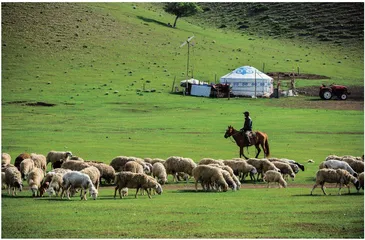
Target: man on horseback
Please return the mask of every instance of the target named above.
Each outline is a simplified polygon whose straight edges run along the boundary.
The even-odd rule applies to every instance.
[[[245,121],[242,129],[240,129],[241,133],[244,135],[246,142],[247,140],[248,145],[251,145],[250,137],[249,137],[252,130],[252,120],[249,115],[249,112],[247,111],[244,112],[245,117]]]

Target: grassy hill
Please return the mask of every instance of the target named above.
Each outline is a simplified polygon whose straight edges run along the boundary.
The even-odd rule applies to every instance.
[[[253,35],[272,36],[273,38],[290,39],[295,39],[308,42],[319,41],[330,43],[339,46],[363,47],[364,11],[364,3],[360,2],[354,3],[342,3],[338,2],[334,3],[327,2],[321,3],[292,3],[288,2],[268,3],[247,2],[225,3],[212,3],[206,2],[200,4],[205,12],[194,17],[201,23],[213,25],[218,28],[225,29],[225,28],[246,34]]]

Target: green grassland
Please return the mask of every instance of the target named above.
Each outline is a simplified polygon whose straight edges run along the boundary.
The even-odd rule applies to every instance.
[[[170,93],[175,77],[177,83],[185,78],[187,49],[178,47],[190,36],[195,35],[191,56],[191,68],[195,78],[211,82],[239,66],[250,65],[260,68],[265,62],[265,72],[278,71],[289,72],[299,67],[302,72],[330,76],[330,80],[297,80],[300,86],[317,86],[322,83],[337,83],[363,88],[363,51],[335,47],[322,42],[311,43],[245,34],[193,24],[192,18],[179,19],[176,30],[165,26],[174,19],[154,3],[2,3],[2,137],[1,142],[2,152],[10,153],[13,161],[22,152],[34,152],[46,155],[50,150],[69,151],[85,159],[109,162],[118,155],[166,158],[173,155],[188,157],[197,162],[202,158],[230,159],[238,156],[238,147],[223,136],[228,124],[241,129],[244,109],[252,113],[254,129],[268,133],[272,157],[289,158],[305,164],[306,171],[300,172],[287,189],[266,189],[262,182],[256,185],[249,183],[238,192],[215,193],[195,192],[192,183],[168,184],[162,195],[148,199],[146,195],[134,200],[133,189],[125,200],[113,199],[113,188],[102,186],[98,200],[82,202],[75,196],[71,201],[52,198],[33,199],[27,189],[15,197],[10,197],[2,189],[2,238],[274,238],[364,238],[363,194],[352,187],[350,195],[337,196],[337,189],[329,188],[330,196],[323,196],[320,189],[315,189],[315,197],[309,195],[319,163],[329,154],[361,156],[364,152],[364,112],[352,110],[332,110],[324,108],[311,108],[308,103],[317,98],[304,96],[292,98],[266,99],[236,98],[222,99],[191,97]],[[37,102],[49,103],[54,106],[38,106]],[[253,157],[256,151],[250,147],[248,156]],[[307,163],[307,159],[314,159],[314,164]]]

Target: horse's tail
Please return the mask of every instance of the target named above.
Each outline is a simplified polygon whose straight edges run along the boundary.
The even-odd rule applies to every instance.
[[[268,140],[268,138],[266,138],[265,141],[265,151],[266,149],[265,153],[265,157],[268,158],[270,157],[270,150]]]

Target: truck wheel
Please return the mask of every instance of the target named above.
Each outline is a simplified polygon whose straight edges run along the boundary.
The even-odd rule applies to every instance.
[[[341,94],[339,98],[341,99],[339,100],[346,100],[347,99],[347,95],[348,94],[344,93],[342,94]]]
[[[328,91],[324,91],[323,94],[323,98],[326,100],[330,100],[332,97],[332,93],[331,92],[327,90]]]

